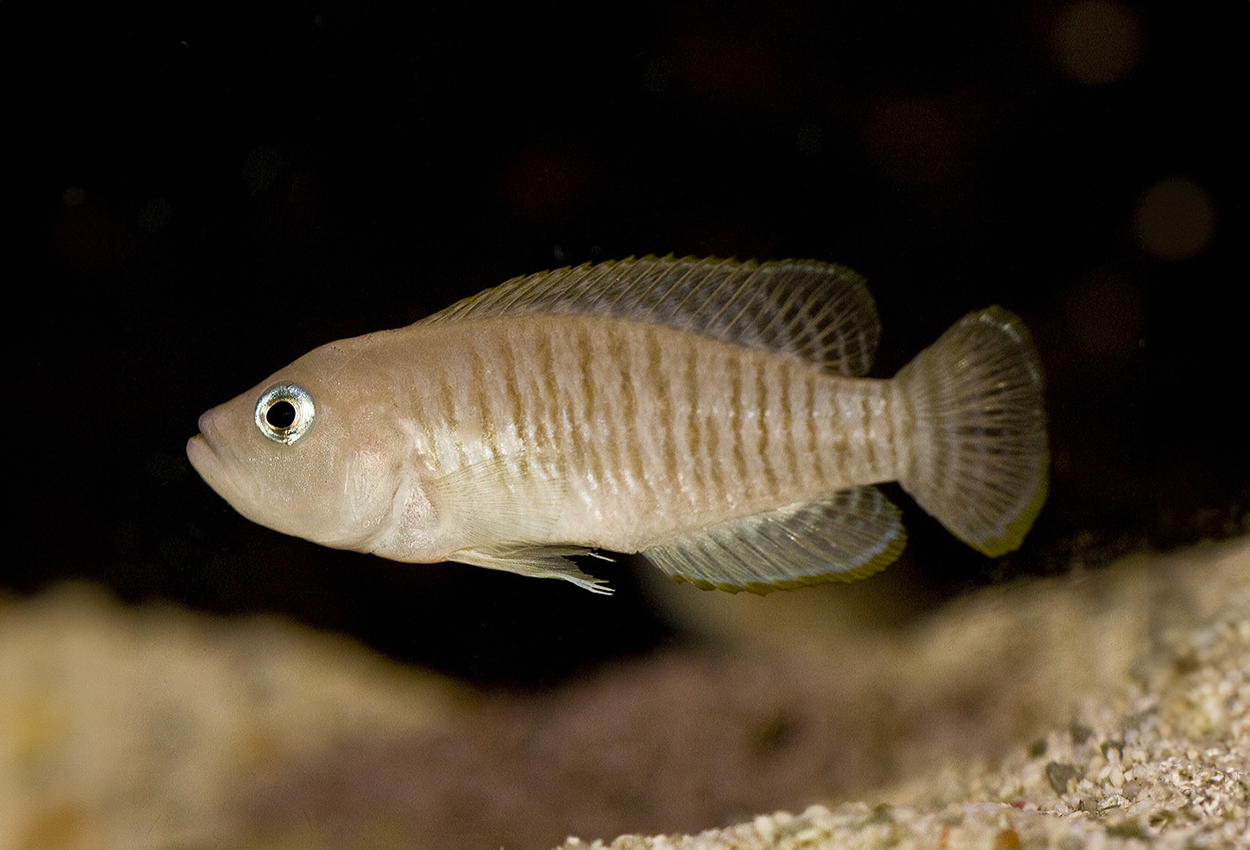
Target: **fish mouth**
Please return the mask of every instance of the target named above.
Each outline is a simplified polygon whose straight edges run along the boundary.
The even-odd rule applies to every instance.
[[[227,477],[225,473],[220,460],[202,431],[187,441],[186,448],[186,454],[192,466],[205,482],[216,492],[228,501],[231,501],[229,490],[223,486]]]
[[[242,472],[238,463],[231,457],[219,450],[222,444],[217,435],[210,418],[211,410],[199,417],[200,433],[189,439],[186,445],[186,454],[192,466],[205,482],[220,496],[237,509],[238,505],[248,498],[245,487],[239,485],[256,482],[239,480]]]
[[[215,454],[204,436],[202,432],[189,439],[186,445],[186,454],[191,464],[199,475],[212,485],[210,477],[215,475],[215,472],[210,472],[218,462]]]

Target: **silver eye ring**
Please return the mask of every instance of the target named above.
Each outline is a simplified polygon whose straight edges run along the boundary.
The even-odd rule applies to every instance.
[[[277,443],[289,445],[300,439],[312,425],[315,417],[315,408],[311,395],[295,384],[279,384],[271,387],[261,394],[255,409],[255,421],[258,428],[265,437]]]

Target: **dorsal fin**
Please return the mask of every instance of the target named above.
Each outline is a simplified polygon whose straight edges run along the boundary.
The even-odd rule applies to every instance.
[[[728,260],[647,256],[565,268],[518,277],[462,301],[421,321],[425,324],[475,318],[529,315],[587,315],[651,323],[753,349],[788,353],[844,376],[865,375],[876,351],[880,331],[875,305],[861,276],[842,266],[811,261],[740,262]]]

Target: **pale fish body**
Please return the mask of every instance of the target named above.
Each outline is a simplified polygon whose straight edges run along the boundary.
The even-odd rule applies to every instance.
[[[672,576],[705,587],[762,591],[869,574],[898,557],[905,537],[898,511],[872,484],[895,480],[963,541],[992,556],[1018,547],[1045,499],[1048,459],[1040,366],[1024,325],[999,307],[966,316],[891,380],[864,379],[880,335],[875,306],[860,276],[842,267],[809,261],[754,263],[650,257],[542,273],[509,281],[410,326],[323,345],[271,376],[256,388],[204,414],[186,451],[201,477],[245,517],[284,533],[406,562],[457,561],[604,589],[565,556],[599,549],[642,554]]]

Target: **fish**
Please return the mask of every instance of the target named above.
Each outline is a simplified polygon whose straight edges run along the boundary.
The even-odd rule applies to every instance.
[[[760,593],[873,574],[900,556],[906,537],[899,510],[875,484],[894,481],[955,536],[990,557],[1019,547],[1046,499],[1049,461],[1042,365],[1023,321],[997,305],[966,315],[891,378],[867,378],[881,332],[876,306],[863,277],[844,266],[811,260],[753,262],[669,256],[586,264],[517,277],[407,326],[323,344],[234,399],[203,413],[185,451],[203,480],[245,518],[279,532],[407,563],[457,562],[534,577],[564,579],[593,592],[612,592],[606,583],[586,573],[571,556],[637,552],[669,576],[701,588]]]

